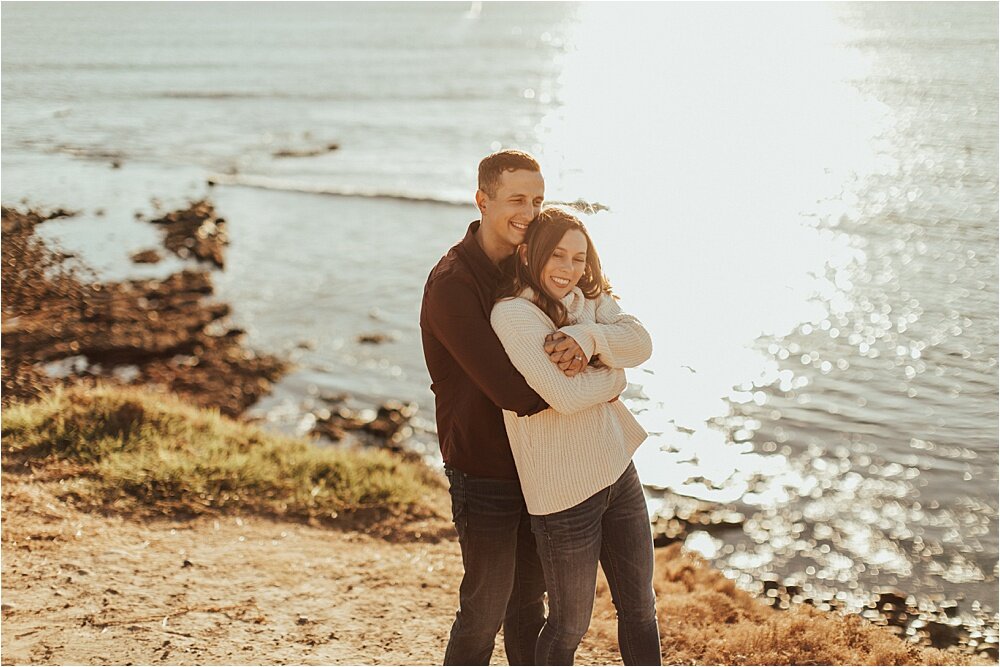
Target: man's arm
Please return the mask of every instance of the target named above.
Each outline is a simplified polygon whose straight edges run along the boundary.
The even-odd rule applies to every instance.
[[[492,402],[500,408],[514,412],[520,416],[532,415],[548,408],[548,404],[532,389],[511,362],[489,322],[482,314],[482,306],[473,288],[459,280],[445,279],[438,280],[430,286],[425,304],[425,321],[439,342],[444,346],[465,372]]]
[[[626,388],[625,373],[617,368],[589,369],[572,377],[567,377],[549,358],[543,347],[546,335],[551,332],[551,324],[546,315],[531,303],[523,299],[512,299],[497,303],[491,317],[491,322],[513,365],[521,372],[528,383],[557,411],[563,414],[570,414],[616,398]]]
[[[622,311],[616,299],[608,293],[604,293],[599,298],[596,310],[596,323],[586,323],[562,327],[560,331],[572,337],[580,346],[588,357],[598,355],[604,364],[613,368],[632,368],[640,365],[650,358],[652,351],[652,344],[650,336],[638,319]]]

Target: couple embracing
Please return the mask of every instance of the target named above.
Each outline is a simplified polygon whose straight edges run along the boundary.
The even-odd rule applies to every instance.
[[[476,201],[482,216],[432,270],[425,287],[420,320],[425,357],[436,399],[436,419],[465,571],[460,589],[460,601],[443,664],[488,665],[501,624],[509,664],[570,664],[592,617],[598,562],[604,568],[618,615],[618,638],[624,664],[660,665],[660,650],[652,580],[654,555],[644,495],[631,458],[647,434],[618,398],[626,386],[624,368],[638,366],[651,356],[651,339],[638,320],[620,310],[585,227],[571,211],[544,206],[544,182],[538,163],[526,153],[506,149],[481,161]],[[542,599],[548,591],[548,615]]]

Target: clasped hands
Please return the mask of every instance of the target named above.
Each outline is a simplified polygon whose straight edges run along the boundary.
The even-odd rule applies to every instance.
[[[544,348],[551,361],[557,365],[567,377],[573,377],[585,369],[589,363],[589,359],[576,341],[570,335],[557,331],[546,336]]]
[[[577,342],[570,335],[557,331],[546,336],[544,348],[551,361],[557,365],[567,377],[573,377],[585,369],[589,364],[589,360]],[[618,400],[617,395],[607,402],[612,403]]]

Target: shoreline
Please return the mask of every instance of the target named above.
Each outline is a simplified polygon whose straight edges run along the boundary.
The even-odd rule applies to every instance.
[[[353,412],[345,408],[337,409],[335,402],[325,414],[319,414],[316,431],[326,431],[326,435],[335,440],[343,437],[347,431],[353,436],[360,433],[363,439],[369,443],[402,451],[401,442],[405,437],[406,419],[406,406],[383,406],[384,411],[377,415],[375,421],[361,418],[356,411]],[[214,378],[215,384],[194,385],[186,380],[181,394],[199,405],[220,407],[224,413],[235,416],[241,414],[248,405],[219,405],[219,394],[211,388],[218,387],[221,378],[226,378],[225,373],[232,372],[238,377],[259,377],[261,366],[254,366],[252,361],[261,358],[266,359],[273,369],[282,368],[279,361],[268,357],[261,357],[251,352],[249,359],[240,351],[232,364],[215,365],[213,370],[207,372],[208,378]],[[887,614],[884,608],[877,609],[878,613],[873,620],[884,621],[888,623],[896,622],[896,626],[901,631],[906,624],[899,625],[900,615],[896,608],[900,606],[906,606],[906,595],[887,596],[883,606],[896,604]],[[773,600],[777,606],[787,607],[790,602],[800,602],[805,600],[792,600],[794,592],[784,589],[780,583],[771,585],[765,584],[765,600]],[[241,350],[240,334],[229,335],[229,331],[223,330],[220,338],[227,343],[223,348],[223,357],[229,356],[231,352]],[[203,327],[217,323],[227,310],[223,309],[212,311],[216,306],[206,306],[210,313],[221,313],[220,317],[196,318],[196,325]],[[69,373],[63,380],[91,382],[94,378],[86,375],[93,375],[90,371],[92,367],[88,367],[80,374]],[[155,282],[162,285],[165,281],[132,281],[113,284],[117,286],[128,286],[127,292],[141,291],[144,283]],[[192,366],[178,366],[174,369],[173,378],[187,377]],[[198,299],[185,296],[182,300],[187,309],[199,309]],[[690,517],[682,521],[693,529],[703,528],[698,517]],[[193,292],[211,294],[210,282],[206,279],[198,279],[208,282],[207,292],[200,281]],[[958,634],[953,632],[942,635],[951,645],[957,643]],[[171,289],[183,296],[185,281],[180,281],[177,285],[173,285]],[[192,355],[199,361],[195,365],[201,365],[201,359],[209,359],[203,348],[202,356]],[[927,635],[926,640],[933,637],[934,625],[920,635]],[[830,609],[837,603],[830,605],[831,600],[818,600],[819,605],[827,604]],[[268,388],[266,385],[260,388],[263,393],[246,395],[256,397],[265,394]],[[194,337],[200,336],[203,329],[195,328]],[[905,613],[916,616],[916,610],[907,609]],[[134,297],[133,306],[142,298],[148,298],[143,296]],[[132,349],[146,349],[141,345],[132,345]],[[165,346],[171,353],[176,346]],[[8,345],[4,345],[5,358],[8,353]],[[5,391],[5,401],[9,400],[10,394]],[[173,355],[170,359],[172,364],[178,355]],[[159,383],[170,387],[169,381]],[[132,318],[132,320],[142,322],[142,318]],[[7,322],[5,322],[5,335],[7,332]],[[31,224],[41,224],[42,220]],[[935,638],[940,644],[942,639]],[[9,213],[5,210],[5,219]],[[902,620],[907,620],[904,614]],[[193,230],[197,232],[197,225]],[[227,381],[222,379],[223,384]]]
[[[50,424],[40,405],[17,406],[5,416],[3,491],[3,664],[437,664],[443,652],[461,578],[461,555],[447,511],[447,492],[441,482],[425,482],[420,503],[437,509],[429,514],[408,503],[395,512],[304,518],[294,511],[262,514],[249,505],[211,502],[193,516],[181,511],[183,496],[195,494],[182,485],[173,502],[159,492],[156,506],[111,479],[110,486],[99,486],[119,455],[152,439],[180,456],[183,469],[199,468],[204,447],[219,437],[208,432],[193,448],[177,443],[172,428],[203,430],[206,419],[241,451],[249,451],[271,438],[256,428],[149,393],[141,406],[164,400],[163,414],[129,408],[138,395],[132,390],[76,388],[72,404],[82,406],[77,423],[107,430],[99,421],[109,408],[117,424],[123,412],[142,415],[131,430],[144,440],[129,436],[88,465],[74,456],[32,454],[38,446],[51,447]],[[907,642],[857,616],[822,612],[804,603],[779,612],[753,598],[697,556],[674,545],[656,550],[655,578],[663,656],[666,664],[992,664],[954,649],[942,651]],[[606,580],[600,575],[592,625],[578,653],[579,664],[619,663],[615,614]],[[76,442],[89,450],[92,440],[80,433]],[[502,643],[498,641],[494,659],[503,659]]]

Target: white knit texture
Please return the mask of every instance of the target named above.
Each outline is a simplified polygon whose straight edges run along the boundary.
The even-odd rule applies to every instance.
[[[564,300],[571,324],[560,329],[573,337],[590,357],[596,354],[607,368],[590,368],[570,379],[549,358],[543,348],[545,336],[557,330],[549,317],[531,301],[531,291],[495,304],[490,321],[513,364],[531,386],[553,408],[526,418],[509,411],[502,412],[528,511],[535,515],[546,515],[568,509],[615,482],[626,469],[634,452],[648,435],[624,404],[617,398],[627,385],[623,368],[638,366],[651,356],[651,338],[637,319],[622,312],[616,300],[606,293],[594,300],[586,299],[577,287]]]

